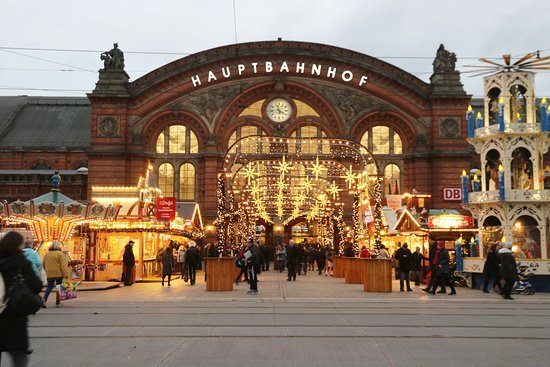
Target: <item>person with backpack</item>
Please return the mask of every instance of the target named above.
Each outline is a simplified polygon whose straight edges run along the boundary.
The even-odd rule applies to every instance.
[[[46,303],[49,296],[55,285],[61,285],[64,278],[68,278],[69,274],[68,261],[67,256],[63,253],[61,242],[54,240],[51,244],[43,259],[43,263],[47,277],[47,287],[44,294],[44,307],[46,307]],[[56,307],[62,307],[59,292],[56,292]]]
[[[42,287],[42,282],[33,270],[31,265],[25,258],[22,252],[24,244],[24,239],[20,233],[11,231],[5,234],[0,241],[0,282],[4,287],[6,294],[0,294],[0,310],[5,307],[0,313],[0,365],[2,365],[2,353],[10,354],[14,366],[28,366],[30,352],[27,325],[28,321],[27,316],[16,313],[16,310],[10,307],[9,300],[10,288],[19,274],[23,277],[25,283],[28,288],[34,295],[38,295]],[[5,300],[9,301],[4,305]]]

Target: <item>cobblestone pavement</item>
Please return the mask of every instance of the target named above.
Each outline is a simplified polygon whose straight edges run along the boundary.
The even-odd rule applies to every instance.
[[[296,282],[288,282],[285,275],[273,270],[260,274],[259,295],[246,295],[247,284],[239,284],[232,292],[206,292],[202,272],[196,277],[202,280],[192,287],[179,279],[173,281],[171,287],[163,287],[158,283],[139,283],[132,286],[99,291],[80,292],[78,299],[65,302],[64,307],[55,309],[52,296],[47,309],[30,318],[31,345],[34,350],[31,359],[31,366],[263,366],[484,366],[547,366],[550,359],[550,295],[516,296],[514,301],[505,301],[496,294],[485,294],[478,290],[458,288],[458,295],[427,295],[416,286],[413,292],[400,292],[397,282],[393,282],[394,293],[364,293],[361,285],[345,285],[343,279],[321,276],[314,272],[299,276]]]

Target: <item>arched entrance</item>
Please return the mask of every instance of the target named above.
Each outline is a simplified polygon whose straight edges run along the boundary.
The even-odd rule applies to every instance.
[[[369,230],[368,223],[359,219],[360,206],[371,207],[373,220],[370,230],[376,247],[380,245],[382,180],[373,157],[364,146],[346,139],[282,137],[260,136],[247,136],[238,140],[229,149],[224,159],[223,170],[218,177],[218,214],[217,223],[220,246],[238,246],[255,233],[256,224],[260,221],[280,230],[283,241],[288,241],[292,235],[291,229],[293,225],[306,221],[316,228],[315,234],[319,242],[331,247],[339,248],[343,242],[342,218],[345,211],[352,214],[351,237],[356,248],[358,235]]]

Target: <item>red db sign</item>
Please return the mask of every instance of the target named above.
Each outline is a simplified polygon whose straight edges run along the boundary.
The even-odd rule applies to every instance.
[[[446,201],[461,201],[462,199],[462,189],[460,188],[443,188],[443,200]]]
[[[157,198],[156,205],[156,216],[157,220],[162,220],[169,221],[175,219],[176,205],[176,197],[163,197],[161,198]]]

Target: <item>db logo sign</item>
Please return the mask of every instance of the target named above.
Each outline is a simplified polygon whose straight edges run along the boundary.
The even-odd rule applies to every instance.
[[[461,201],[462,199],[462,189],[460,188],[443,188],[443,200],[446,201]]]

